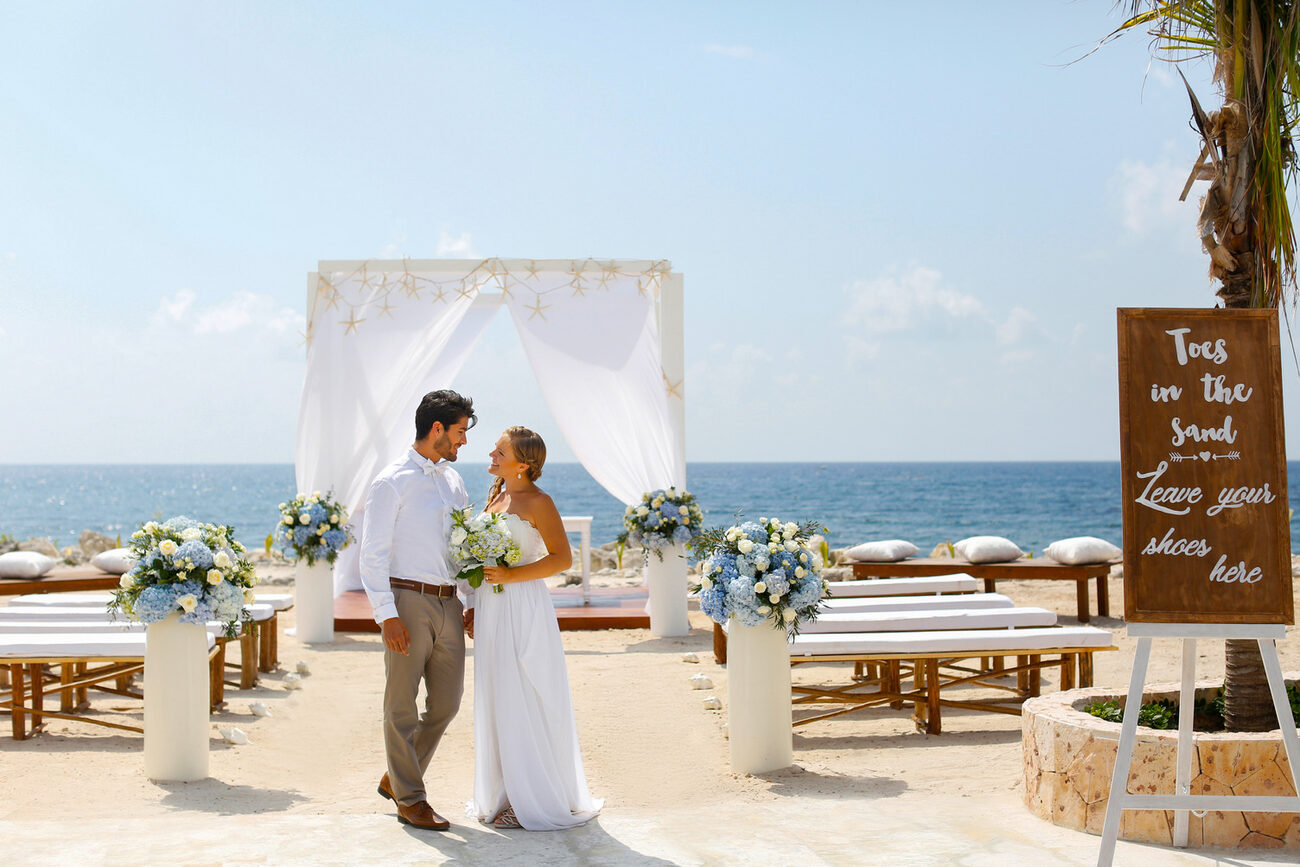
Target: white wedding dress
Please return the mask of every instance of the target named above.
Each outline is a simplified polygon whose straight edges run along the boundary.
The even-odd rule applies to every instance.
[[[550,594],[544,579],[505,584],[503,593],[494,593],[486,583],[476,591],[474,630],[474,726],[475,758],[474,796],[468,814],[487,823],[509,805],[526,830],[557,830],[579,825],[596,816],[604,803],[590,796],[581,758],[562,643]],[[548,555],[545,543],[534,525],[507,512],[508,529],[524,554],[519,564],[532,563]]]

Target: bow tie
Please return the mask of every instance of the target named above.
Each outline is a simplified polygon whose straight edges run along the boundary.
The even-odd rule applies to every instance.
[[[421,465],[423,471],[426,476],[435,477],[441,476],[445,471],[441,463],[437,463],[430,461],[426,461]]]

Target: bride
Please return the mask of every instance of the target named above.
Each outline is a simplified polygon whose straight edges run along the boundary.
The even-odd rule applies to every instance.
[[[491,452],[489,472],[497,477],[490,489],[486,511],[504,513],[513,538],[524,554],[516,567],[484,567],[484,586],[478,590],[469,634],[474,640],[474,714],[475,770],[471,815],[496,827],[553,830],[577,826],[597,815],[604,801],[594,800],[588,791],[580,753],[561,638],[548,587],[542,579],[570,567],[571,553],[561,518],[550,497],[535,485],[545,461],[545,445],[540,436],[525,427],[508,427]],[[488,583],[504,587],[500,593],[487,590]]]

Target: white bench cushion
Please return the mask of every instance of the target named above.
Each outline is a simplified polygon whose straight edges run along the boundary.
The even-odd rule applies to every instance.
[[[1014,603],[1008,596],[997,593],[973,593],[930,596],[903,596],[852,598],[831,598],[823,600],[821,610],[826,613],[901,611],[907,610],[924,611],[951,609],[1014,607]]]
[[[802,634],[823,633],[887,632],[1046,627],[1055,625],[1057,618],[1055,613],[1042,608],[1019,607],[1011,608],[938,609],[931,611],[908,611],[853,613],[840,612],[821,614],[815,622],[803,624],[800,628]]]
[[[797,656],[842,655],[959,653],[974,656],[989,651],[1009,651],[1039,652],[1054,648],[1079,647],[1108,647],[1112,645],[1112,636],[1107,630],[1084,626],[1019,629],[931,631],[883,633],[844,633],[800,634],[791,646],[791,654]]]
[[[111,593],[96,591],[95,592],[51,593],[28,594],[12,597],[9,605],[34,606],[81,607],[105,607],[112,599]]]
[[[69,634],[0,635],[0,658],[88,658],[125,659],[144,658],[147,638],[141,633],[107,633]],[[215,637],[209,632],[206,636],[209,651],[214,645]]]
[[[125,614],[118,614],[116,621],[106,608],[86,606],[32,606],[11,604],[0,608],[0,620],[53,621],[83,621],[102,622],[114,627],[122,624],[135,622],[127,618]],[[254,622],[262,622],[270,619],[277,612],[271,605],[263,603],[245,606]]]
[[[894,578],[863,580],[853,580],[829,582],[830,598],[871,597],[903,595],[954,593],[971,593],[979,591],[983,585],[977,579],[965,574],[909,578]]]

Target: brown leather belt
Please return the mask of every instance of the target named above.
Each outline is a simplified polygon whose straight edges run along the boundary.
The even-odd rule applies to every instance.
[[[398,578],[390,577],[390,586],[394,589],[411,590],[422,594],[443,597],[451,597],[456,595],[456,587],[452,585],[438,585]]]

